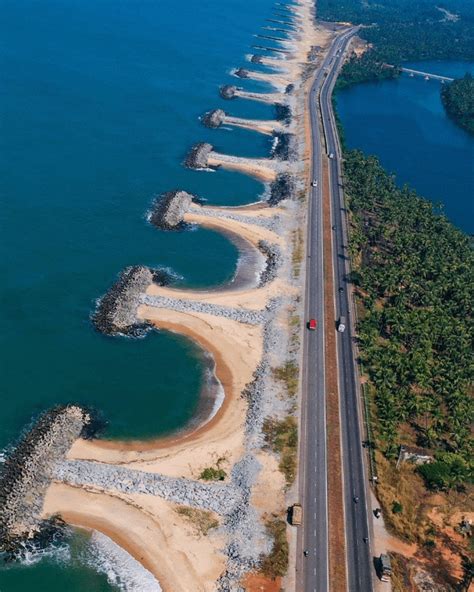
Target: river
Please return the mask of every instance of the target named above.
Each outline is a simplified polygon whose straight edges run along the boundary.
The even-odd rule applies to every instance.
[[[377,155],[386,169],[396,174],[399,184],[408,183],[421,195],[433,201],[442,203],[449,219],[462,230],[470,234],[474,234],[474,136],[461,128],[447,116],[440,98],[441,83],[433,80],[427,81],[419,77],[410,78],[406,73],[399,78],[388,81],[361,84],[341,91],[337,94],[337,108],[344,127],[346,142],[349,148],[358,148],[369,154]],[[467,72],[474,74],[474,64],[454,61],[426,61],[405,63],[408,68],[454,77],[461,77]]]

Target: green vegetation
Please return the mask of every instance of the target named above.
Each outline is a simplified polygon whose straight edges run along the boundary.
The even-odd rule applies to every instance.
[[[350,250],[353,262],[353,279],[362,310],[358,328],[362,363],[369,378],[376,409],[377,447],[390,459],[396,456],[400,439],[400,429],[412,434],[417,444],[436,450],[435,464],[422,466],[419,471],[431,488],[460,487],[472,481],[473,457],[473,442],[470,429],[474,410],[472,395],[472,344],[474,333],[472,314],[472,295],[474,283],[474,255],[468,237],[456,229],[437,208],[408,188],[398,188],[393,177],[385,172],[375,157],[367,157],[357,150],[345,153],[344,175],[351,216]]]
[[[203,470],[199,476],[200,479],[208,481],[223,481],[226,476],[226,471],[223,469],[211,467],[208,467]]]
[[[468,0],[445,0],[439,3],[428,0],[341,0],[318,0],[318,15],[322,20],[351,22],[364,25],[358,35],[372,46],[363,57],[351,59],[342,71],[339,86],[345,86],[363,81],[376,80],[397,75],[397,70],[385,69],[385,63],[397,66],[404,61],[430,59],[474,59],[474,4]]]
[[[396,514],[402,513],[403,509],[403,508],[402,504],[398,501],[394,501],[392,505],[392,511],[395,515]]]
[[[176,508],[176,512],[192,524],[197,535],[207,536],[210,530],[219,526],[218,520],[213,516],[212,512],[197,509],[185,506]]]
[[[290,397],[294,397],[296,394],[298,389],[299,369],[298,365],[293,361],[286,361],[283,365],[273,369],[273,374],[276,379],[284,383],[288,394]]]
[[[437,453],[435,462],[420,466],[418,470],[425,480],[428,487],[435,490],[447,490],[463,483],[468,482],[473,480],[473,465],[457,454],[449,452]]]
[[[381,58],[376,51],[370,50],[360,56],[352,55],[348,62],[345,64],[337,81],[336,91],[362,82],[371,81],[378,81],[396,78],[401,73],[398,67],[391,68],[385,66]]]
[[[442,101],[448,114],[462,127],[474,135],[474,77],[467,73],[464,78],[455,80],[452,83],[444,85],[441,92]]]
[[[226,479],[227,474],[225,470],[221,468],[221,464],[226,460],[225,457],[217,459],[215,467],[207,467],[202,470],[199,476],[199,479],[210,481],[222,481]]]
[[[278,517],[273,516],[266,524],[266,528],[268,535],[272,537],[274,542],[271,552],[261,559],[261,570],[264,575],[273,579],[280,576],[284,576],[287,572],[288,568],[289,554],[289,548],[286,535],[286,523]]]
[[[279,468],[284,475],[288,487],[293,483],[296,474],[298,437],[297,424],[295,418],[291,416],[287,416],[284,420],[278,420],[271,418],[266,418],[263,425],[263,432],[267,447],[280,456]]]

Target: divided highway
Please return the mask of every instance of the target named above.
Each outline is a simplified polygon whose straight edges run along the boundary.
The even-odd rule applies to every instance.
[[[331,94],[347,45],[357,30],[351,29],[339,35],[334,41],[313,82],[309,100],[312,134],[312,178],[318,180],[316,187],[311,187],[309,203],[305,308],[306,320],[313,317],[319,320],[317,330],[313,332],[306,331],[303,346],[303,366],[301,439],[300,456],[300,488],[304,512],[303,524],[298,537],[297,577],[296,590],[307,592],[326,592],[330,590],[329,573],[329,542],[327,472],[328,457],[326,431],[325,348],[324,320],[323,231],[322,182],[321,178],[323,151],[335,156],[329,160],[329,167],[333,232],[333,264],[336,311],[336,318],[342,315],[350,319],[350,300],[346,283],[349,269],[346,250],[347,240],[344,204],[340,178],[340,150],[331,102]],[[346,322],[346,332],[337,334],[338,362],[344,484],[344,506],[346,530],[346,559],[348,587],[349,592],[370,592],[372,588],[372,569],[370,557],[370,543],[363,540],[369,537],[366,475],[361,445],[361,433],[359,421],[359,401],[353,347],[351,322]],[[324,138],[319,131],[320,119],[324,129]]]
[[[367,493],[367,475],[361,443],[360,410],[360,397],[354,356],[352,314],[349,287],[347,281],[349,272],[347,223],[341,177],[340,148],[331,100],[332,92],[343,58],[344,49],[350,38],[345,36],[342,40],[342,51],[336,55],[321,90],[320,107],[326,141],[327,153],[334,153],[334,158],[329,160],[329,167],[332,219],[334,227],[333,240],[333,265],[336,294],[336,317],[345,316],[347,320],[345,333],[338,333],[338,362],[344,487],[344,495],[346,534],[346,558],[348,585],[350,591],[370,592],[373,587],[372,579],[373,569],[370,550],[370,533],[368,524],[370,508],[370,499]]]

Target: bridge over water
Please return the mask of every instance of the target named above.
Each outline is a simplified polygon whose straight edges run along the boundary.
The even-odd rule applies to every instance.
[[[428,72],[420,71],[404,67],[400,67],[400,71],[409,74],[410,77],[414,77],[417,76],[422,77],[426,80],[430,80],[432,79],[441,81],[442,83],[447,82],[451,82],[455,79],[453,78]],[[390,64],[384,64],[385,67],[390,68],[395,68],[395,66]]]
[[[400,71],[408,73],[411,76],[419,76],[423,77],[427,80],[431,79],[438,80],[444,82],[452,82],[454,79],[450,77],[440,75],[411,69],[402,67]]]

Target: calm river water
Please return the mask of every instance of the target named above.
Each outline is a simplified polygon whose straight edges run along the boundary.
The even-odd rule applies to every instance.
[[[440,99],[440,82],[416,77],[412,79],[405,73],[397,80],[363,84],[340,91],[337,96],[338,111],[342,120],[347,144],[351,148],[359,148],[369,154],[377,155],[386,169],[395,173],[400,184],[407,183],[425,197],[444,204],[446,213],[452,222],[467,233],[474,234],[474,137],[461,128],[447,116]],[[453,77],[461,77],[467,72],[474,74],[474,64],[463,62],[426,61],[406,64],[409,68]]]

